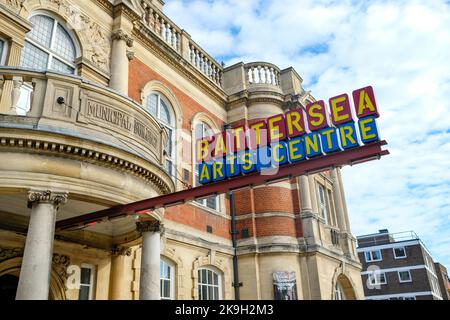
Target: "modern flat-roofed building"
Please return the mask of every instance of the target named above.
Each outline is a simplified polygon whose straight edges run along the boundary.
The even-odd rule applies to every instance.
[[[363,267],[361,274],[366,300],[442,300],[443,296],[441,292],[438,275],[441,271],[436,268],[432,257],[429,251],[421,240],[413,231],[398,233],[389,233],[388,229],[384,229],[375,234],[362,235],[357,237],[357,251]]]

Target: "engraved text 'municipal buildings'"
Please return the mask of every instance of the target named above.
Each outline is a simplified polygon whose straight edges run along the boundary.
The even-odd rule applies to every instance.
[[[293,107],[303,107],[315,99],[302,86],[302,79],[293,68],[282,69],[268,62],[239,63],[228,67],[218,63],[164,13],[162,0],[0,0],[0,294],[4,297],[24,299],[233,299],[233,246],[231,241],[229,199],[224,194],[145,214],[102,221],[72,230],[57,230],[54,222],[107,208],[173,192],[195,184],[194,141],[202,136],[222,131],[225,124],[240,124],[282,113]],[[340,168],[325,172],[303,176],[271,185],[235,192],[238,239],[237,249],[241,299],[364,299],[364,292],[360,275],[361,269],[349,223]]]

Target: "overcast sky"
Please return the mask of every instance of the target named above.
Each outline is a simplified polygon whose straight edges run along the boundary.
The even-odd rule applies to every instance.
[[[213,57],[230,65],[236,62],[269,61],[283,68],[293,66],[304,80],[304,88],[311,91],[315,98],[327,100],[333,96],[369,85],[373,85],[381,117],[378,121],[382,138],[388,141],[391,154],[381,160],[343,169],[346,197],[354,236],[373,232],[386,228],[391,232],[414,230],[425,243],[435,259],[450,268],[450,50],[450,1],[407,1],[256,0],[166,0],[165,11],[168,16],[191,35]]]

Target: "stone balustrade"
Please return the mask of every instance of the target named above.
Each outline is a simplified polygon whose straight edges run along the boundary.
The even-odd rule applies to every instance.
[[[247,83],[249,86],[254,85],[270,85],[280,87],[281,83],[280,82],[280,69],[276,66],[272,64],[264,62],[255,62],[244,65],[245,73],[247,77]]]
[[[181,40],[182,30],[166,16],[160,11],[150,3],[143,3],[144,14],[143,18],[147,26],[166,43],[173,49],[177,52],[181,54]]]
[[[184,58],[193,66],[217,86],[223,88],[223,66],[216,61],[198,45],[190,37],[184,30],[182,30],[157,8],[152,3],[142,2],[142,7],[144,11],[143,22],[150,30],[174,50]]]
[[[195,68],[201,72],[208,78],[217,85],[221,87],[223,86],[222,80],[223,76],[223,67],[219,64],[201,48],[191,40],[189,43],[189,61]]]

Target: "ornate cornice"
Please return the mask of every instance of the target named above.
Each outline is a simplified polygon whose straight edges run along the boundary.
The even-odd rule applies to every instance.
[[[112,256],[131,256],[132,252],[132,250],[131,248],[127,248],[118,246],[113,246],[110,251]]]
[[[114,6],[113,9],[113,16],[116,17],[119,15],[122,15],[132,22],[133,22],[141,18],[141,16],[134,10],[126,5],[123,2],[119,4]]]
[[[102,165],[125,171],[138,176],[151,184],[158,191],[162,194],[165,194],[171,192],[171,186],[167,183],[156,174],[145,168],[137,164],[115,156],[89,149],[62,143],[58,143],[42,140],[28,139],[5,137],[0,136],[0,148],[20,148],[32,152],[47,153],[58,156],[76,158],[83,161]],[[162,170],[159,173],[164,174]]]
[[[146,221],[140,221],[136,222],[136,227],[137,231],[141,233],[150,232],[161,232],[162,234],[163,229],[164,229],[162,224],[157,220],[148,220]]]
[[[132,47],[133,45],[134,39],[123,31],[122,29],[119,29],[112,33],[111,38],[113,41],[116,40],[121,40],[125,41],[128,47]]]
[[[104,11],[108,13],[108,14],[112,16],[113,12],[113,5],[107,0],[96,0],[95,3],[99,6],[104,9]]]
[[[158,58],[167,63],[186,77],[190,81],[196,85],[216,101],[221,104],[225,104],[227,100],[226,95],[223,89],[214,84],[211,80],[207,78],[179,54],[172,49],[163,41],[155,35],[152,32],[142,21],[136,21],[134,24],[134,28],[133,33],[135,40],[140,42],[145,47],[157,56]],[[200,79],[205,79],[205,81],[201,81]]]
[[[39,190],[30,190],[28,193],[28,207],[30,208],[32,204],[36,202],[43,203],[51,203],[57,206],[66,203],[68,195],[68,193],[54,192],[47,190],[43,191]]]

